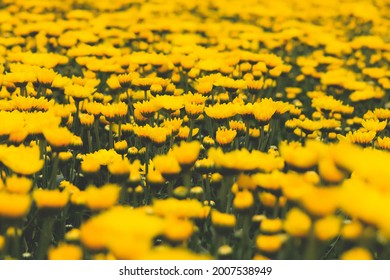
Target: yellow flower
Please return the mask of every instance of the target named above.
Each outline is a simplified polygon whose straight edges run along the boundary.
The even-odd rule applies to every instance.
[[[326,112],[330,112],[337,111],[342,105],[342,101],[336,99],[332,96],[329,96],[325,95],[323,96],[317,97],[312,99],[312,107],[316,109],[321,111],[322,110]]]
[[[336,165],[332,159],[328,157],[323,157],[325,158],[320,159],[318,165],[318,170],[319,174],[324,181],[332,183],[337,183],[343,180],[344,178],[344,173],[339,170],[336,166]]]
[[[98,215],[94,216],[84,223],[82,225],[80,229],[80,241],[88,249],[96,250],[109,249],[114,254],[116,258],[125,259],[138,259],[150,249],[152,240],[163,232],[164,226],[162,219],[145,213],[143,209],[132,209],[129,207],[117,206],[105,211]]]
[[[261,221],[260,226],[260,231],[263,233],[276,233],[280,232],[283,228],[283,224],[281,219],[277,218],[275,219],[265,219]]]
[[[51,260],[81,260],[83,255],[82,249],[78,246],[69,244],[61,243],[56,248],[52,247],[48,250],[48,259]]]
[[[155,143],[155,144],[160,145],[166,142],[167,141],[167,137],[171,134],[171,130],[165,127],[153,127],[149,125],[144,125],[146,126],[138,126],[134,127],[134,133],[138,136],[142,138],[145,138]]]
[[[273,253],[279,250],[282,246],[285,239],[285,236],[281,235],[258,235],[256,238],[256,246],[260,251],[269,253]]]
[[[202,204],[202,203],[195,199],[180,200],[173,198],[163,199],[157,199],[153,201],[153,210],[156,215],[164,217],[171,216],[179,218],[194,218],[203,219],[208,216],[208,212],[206,208]]]
[[[373,131],[378,132],[382,131],[386,128],[387,124],[387,120],[385,121],[380,122],[379,120],[369,119],[367,120],[363,120],[361,123],[362,126],[368,131]]]
[[[102,115],[110,122],[112,122],[119,118],[126,116],[128,110],[128,106],[127,104],[123,102],[118,102],[120,103],[106,104],[106,105],[102,107]]]
[[[253,176],[251,176],[241,173],[238,177],[236,183],[239,189],[251,190],[253,191],[257,189],[256,182],[253,180]]]
[[[169,240],[173,242],[181,242],[186,240],[190,238],[194,231],[192,222],[188,220],[184,220],[175,218],[168,218],[166,222],[166,224],[163,235]]]
[[[186,103],[185,105],[185,109],[186,113],[189,118],[194,119],[198,118],[204,111],[204,105],[202,104],[190,103]]]
[[[31,198],[29,195],[19,194],[13,194],[2,191],[0,191],[0,216],[6,218],[15,219],[24,217],[28,212],[30,209],[31,202]]]
[[[231,144],[237,134],[237,131],[235,130],[223,128],[218,128],[217,132],[216,133],[216,140],[219,145],[224,146]]]
[[[375,111],[374,109],[373,113],[377,119],[378,118],[380,120],[390,119],[390,109],[384,108],[375,108]]]
[[[120,186],[113,184],[107,184],[98,188],[94,186],[88,186],[85,191],[86,200],[85,203],[88,208],[92,210],[98,210],[107,209],[113,206],[118,201],[120,190]]]
[[[38,208],[45,209],[59,209],[65,207],[68,202],[69,198],[69,193],[65,192],[61,192],[58,190],[52,190],[36,189],[35,191],[34,189],[32,196]]]
[[[262,99],[260,102],[254,103],[253,108],[253,115],[257,122],[262,126],[268,124],[271,119],[276,112],[276,107],[272,99]]]
[[[76,228],[72,228],[70,231],[66,232],[65,236],[65,240],[68,241],[72,242],[73,241],[79,241],[80,237],[80,229]]]
[[[128,145],[126,140],[121,140],[123,141],[118,141],[114,143],[114,150],[120,154],[126,154],[128,149]]]
[[[376,88],[369,86],[362,90],[360,90],[354,91],[349,97],[352,102],[357,102],[364,101],[372,99],[381,99],[384,95],[384,90],[378,87]]]
[[[261,173],[257,173],[252,176],[252,180],[255,186],[269,191],[270,192],[277,192],[280,188],[281,180],[284,174],[279,171],[274,171],[274,172],[267,174]]]
[[[0,253],[3,249],[5,244],[5,239],[3,235],[0,235]]]
[[[249,132],[250,137],[255,139],[259,138],[261,133],[260,129],[256,128],[251,128],[250,127]]]
[[[303,237],[307,235],[310,229],[311,225],[311,220],[309,216],[305,213],[297,208],[292,208],[287,214],[284,223],[284,228],[287,233],[292,236],[297,237]]]
[[[114,176],[124,177],[128,177],[129,175],[131,166],[127,158],[126,159],[113,161],[114,162],[109,163],[107,166],[109,173],[113,175]]]
[[[86,86],[82,86],[77,84],[69,84],[71,85],[66,85],[64,89],[65,89],[65,95],[70,96],[76,99],[77,100],[81,100],[85,99],[89,97],[95,92],[95,88]]]
[[[95,120],[95,119],[94,115],[90,114],[80,114],[79,117],[80,123],[84,126],[88,128],[90,128],[93,124]]]
[[[252,193],[251,192],[247,190],[244,190],[236,193],[234,198],[233,203],[234,208],[238,211],[245,211],[249,209],[253,206],[254,202],[254,198]]]
[[[153,84],[150,86],[150,90],[152,94],[161,94],[163,91],[163,87],[159,84]]]
[[[261,254],[258,254],[257,252],[253,258],[253,260],[270,260],[270,258],[265,256]]]
[[[249,156],[249,152],[246,150],[235,150],[228,153],[224,153],[220,148],[216,149],[211,147],[208,152],[209,158],[214,161],[216,167],[218,168],[230,170],[243,170],[248,171],[255,170],[257,166],[256,162],[250,160]]]
[[[376,147],[384,150],[390,150],[390,137],[378,137],[376,143]]]
[[[148,183],[152,185],[153,186],[163,186],[165,182],[165,180],[161,173],[155,170],[149,170],[147,177]]]
[[[210,260],[211,256],[204,254],[198,254],[193,252],[186,248],[180,247],[173,247],[173,248],[165,246],[166,245],[163,245],[155,247],[146,254],[142,259],[149,260]]]
[[[58,156],[61,162],[64,163],[68,162],[72,157],[73,159],[73,155],[72,152],[68,151],[66,152],[59,152]]]
[[[296,126],[301,129],[304,133],[309,134],[315,131],[319,130],[323,128],[322,125],[323,122],[319,121],[315,121],[305,118],[307,119],[302,120],[298,119],[297,121],[296,119]]]
[[[305,208],[307,210],[312,214],[318,216],[323,216],[331,214],[335,211],[338,205],[337,196],[338,198],[338,189],[335,187],[322,188],[320,187],[312,187],[307,189],[305,193],[302,196],[300,200],[302,204]]]
[[[236,115],[237,113],[237,107],[236,105],[231,103],[226,103],[228,104],[216,104],[212,106],[209,106],[205,108],[205,112],[208,117],[214,120],[219,121],[227,119],[232,117]]]
[[[11,226],[6,229],[6,235],[12,237],[19,236],[19,238],[22,234],[22,229],[20,228],[18,228]]]
[[[223,245],[218,248],[218,255],[219,259],[228,259],[232,256],[233,252],[233,248],[231,246],[227,245]]]
[[[371,253],[368,249],[361,247],[356,247],[344,252],[340,257],[340,259],[345,260],[372,260],[373,258],[372,254]]]
[[[89,174],[93,174],[97,173],[100,169],[100,165],[99,162],[98,162],[93,159],[89,158],[85,158],[81,163],[81,169],[83,173],[87,175]]]
[[[37,78],[37,82],[44,86],[48,87],[51,86],[55,78],[58,74],[52,69],[40,68],[38,67],[33,69],[35,69],[36,76]]]
[[[264,84],[264,80],[262,79],[260,80],[253,80],[247,81],[247,87],[248,91],[252,94],[254,94],[258,92],[262,89]]]
[[[162,126],[166,128],[167,130],[171,130],[173,133],[177,133],[180,129],[183,122],[183,120],[178,118],[175,118],[171,119],[164,119]]]
[[[6,188],[8,192],[22,194],[27,194],[30,190],[31,189],[33,184],[32,180],[25,177],[19,177],[15,175],[13,175],[11,176],[6,178]]]
[[[351,240],[355,240],[359,238],[362,235],[363,231],[363,227],[361,223],[357,221],[353,221],[346,224],[342,227],[341,234],[344,239]]]
[[[118,76],[118,80],[119,82],[122,87],[127,88],[131,85],[132,81],[136,78],[139,78],[139,73],[137,72],[129,72],[131,73],[122,74]]]
[[[277,196],[274,195],[268,192],[261,192],[257,194],[262,205],[264,205],[265,207],[274,208],[277,202]],[[284,197],[280,197],[278,203],[280,207],[284,207],[284,206],[286,203],[286,198]]]
[[[211,93],[213,89],[213,85],[212,81],[201,80],[200,79],[195,87],[198,92],[203,95],[207,95]]]
[[[220,212],[216,210],[212,210],[211,213],[211,220],[212,224],[216,227],[216,229],[226,230],[224,229],[233,229],[236,224],[236,218],[234,215]]]
[[[155,104],[159,104],[160,107],[168,111],[169,112],[173,112],[180,109],[184,107],[184,100],[182,97],[176,96],[163,95],[159,95],[154,98],[153,101]]]
[[[119,80],[117,76],[112,76],[108,78],[106,84],[107,82],[108,87],[112,90],[117,90],[122,88],[121,83],[120,84]]]
[[[365,132],[361,131],[357,131],[353,132],[348,132],[346,136],[340,138],[344,139],[344,138],[350,142],[353,143],[359,144],[365,146],[371,143],[375,137],[376,136],[376,132],[374,131],[369,131]]]
[[[201,146],[199,141],[186,142],[182,141],[179,146],[175,145],[171,151],[170,150],[169,154],[175,157],[177,161],[182,167],[184,166],[189,167],[193,165],[198,158],[200,152]]]
[[[12,146],[8,147],[2,146],[0,144],[0,161],[6,166],[15,172],[19,174],[26,175],[31,175],[39,171],[43,168],[44,162],[40,157],[40,151],[38,146],[33,146],[29,147],[27,146],[21,145],[17,147]]]
[[[72,142],[74,138],[72,137],[74,137],[73,133],[68,130],[67,128],[62,127],[58,127],[56,128],[44,129],[43,134],[46,140],[53,148],[58,149],[64,148],[69,146]]]
[[[308,170],[316,165],[319,157],[318,153],[314,150],[307,147],[304,147],[297,145],[294,143],[287,144],[287,142],[282,142],[279,147],[280,153],[284,159],[287,164],[295,169],[302,170]]]
[[[184,139],[184,140],[188,139],[190,131],[190,128],[187,126],[184,126],[180,127],[177,137],[180,139]],[[192,137],[196,136],[198,134],[199,130],[199,128],[194,128],[192,131]]]
[[[154,113],[160,110],[161,106],[153,99],[153,100],[144,101],[142,102],[138,102],[133,105],[136,111],[137,110],[144,118],[148,118],[154,115]]]
[[[158,155],[154,157],[153,162],[157,171],[159,171],[166,179],[170,179],[171,177],[176,175],[180,173],[181,172],[181,168],[179,163],[176,158],[172,155]]]
[[[314,225],[314,229],[316,237],[320,240],[323,241],[329,240],[335,237],[339,234],[341,226],[341,222],[342,222],[340,218],[336,216],[327,216],[327,217],[317,220]]]
[[[240,121],[230,120],[229,123],[229,128],[235,130],[240,135],[244,135],[244,134],[246,130],[246,126],[244,122]]]

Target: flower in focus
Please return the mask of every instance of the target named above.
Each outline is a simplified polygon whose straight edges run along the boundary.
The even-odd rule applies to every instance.
[[[237,134],[237,131],[235,130],[223,128],[218,128],[217,132],[216,133],[216,141],[219,145],[224,146],[231,144]]]

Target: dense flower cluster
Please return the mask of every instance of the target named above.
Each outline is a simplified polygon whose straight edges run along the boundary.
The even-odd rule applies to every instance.
[[[0,4],[0,259],[357,259],[389,259],[390,222],[390,151],[389,121],[390,117],[390,33],[389,6],[387,1],[251,0],[160,1],[128,0],[103,1],[81,0],[20,1],[4,0]]]

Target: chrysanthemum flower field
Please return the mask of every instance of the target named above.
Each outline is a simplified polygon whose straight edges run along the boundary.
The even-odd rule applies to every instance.
[[[387,0],[308,0],[206,0],[198,1],[176,0],[121,0],[103,1],[81,0],[1,0],[0,8],[0,259],[92,259],[96,260],[127,259],[137,260],[180,259],[390,259],[390,100],[390,6]]]

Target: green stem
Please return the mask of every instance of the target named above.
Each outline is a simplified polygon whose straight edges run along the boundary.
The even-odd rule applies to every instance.
[[[226,210],[226,212],[230,212],[228,208],[230,204],[231,205],[228,201],[231,197],[229,194],[231,188],[233,183],[233,177],[228,175],[223,177],[222,185],[218,195],[218,200],[220,208],[221,212],[222,211]]]
[[[265,140],[265,133],[264,126],[261,126],[260,129],[260,136],[259,138],[257,150],[263,151],[262,150],[263,143]]]
[[[183,180],[184,186],[185,186],[187,190],[187,194],[189,194],[191,186],[191,174],[190,170],[189,170],[185,171],[185,172],[183,176]]]
[[[173,189],[174,181],[172,180],[171,179],[168,183],[168,197],[172,197],[173,195]]]
[[[246,131],[245,138],[244,147],[247,149],[249,149],[248,145],[249,145],[250,128],[249,122],[244,123],[246,124]]]
[[[121,141],[122,131],[121,133],[122,120],[120,119],[118,123],[118,141]]]
[[[110,122],[109,127],[109,149],[112,149],[114,147],[113,144],[113,122]]]
[[[123,184],[121,190],[120,197],[119,201],[121,205],[122,205],[126,204],[127,192],[127,188],[125,184]]]
[[[54,157],[53,162],[52,170],[49,183],[49,189],[55,189],[56,185],[56,179],[58,170],[59,162],[59,157],[58,153],[55,153]]]
[[[76,112],[74,118],[73,124],[74,130],[76,134],[79,132],[79,128],[80,124],[79,117],[80,107],[79,109],[80,105],[79,107],[80,103],[80,101],[75,101],[76,108]]]
[[[28,96],[27,95],[26,87],[25,86],[21,86],[20,89],[20,95],[24,97]]]
[[[317,258],[317,244],[314,229],[314,224],[312,223],[309,234],[307,242],[307,244],[304,257],[305,260],[316,260]]]
[[[251,222],[251,216],[246,214],[244,214],[242,215],[243,223],[241,241],[241,259],[244,260],[248,259],[250,258],[252,253],[251,250],[250,228]]]
[[[88,149],[90,153],[93,151],[92,142],[92,138],[90,129],[87,130]]]
[[[277,196],[274,207],[273,212],[273,218],[277,218],[279,213],[279,202],[280,198],[281,197]]]
[[[48,248],[49,248],[51,242],[52,236],[52,231],[55,220],[54,216],[50,216],[45,219],[44,218],[42,229],[40,235],[40,240],[38,244],[38,248],[37,257],[38,260],[42,260],[46,258]]]
[[[41,146],[41,151],[44,162],[42,178],[42,184],[45,189],[47,189],[48,185],[48,182],[47,178],[48,174],[47,153],[47,144],[46,140],[42,139],[41,142],[42,148]]]
[[[210,201],[212,196],[211,194],[210,183],[210,178],[207,174],[207,178],[205,179],[206,181],[205,189],[206,193],[206,200]]]
[[[101,146],[100,145],[99,125],[99,119],[96,119],[94,125],[94,131],[96,143],[97,149],[95,150],[100,150]]]
[[[21,239],[21,235],[19,235],[18,231],[21,230],[21,226],[17,225],[15,225],[14,230],[15,228],[15,233],[12,239],[13,246],[12,247],[12,257],[17,259],[21,259],[21,245],[20,247]]]
[[[187,140],[187,142],[193,141],[192,140],[192,134],[194,126],[194,121],[193,119],[189,119],[190,124],[189,133]]]

